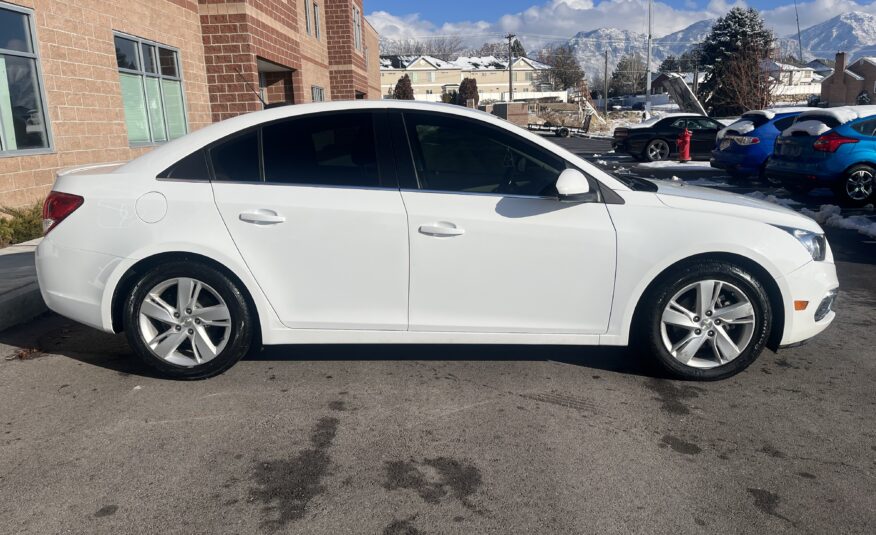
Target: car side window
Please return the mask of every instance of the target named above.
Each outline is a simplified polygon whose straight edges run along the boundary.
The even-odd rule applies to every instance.
[[[708,119],[693,118],[695,119],[688,119],[688,124],[687,128],[691,130],[703,130],[716,129],[716,123],[714,123]]]
[[[259,149],[258,130],[252,130],[246,133],[235,136],[212,147],[209,151],[215,180],[220,181],[251,182],[261,181],[261,177],[259,161]]]
[[[158,178],[185,180],[210,180],[210,175],[206,160],[206,155],[204,150],[199,150],[184,158],[163,172],[158,175]]]
[[[404,115],[420,188],[425,190],[455,192],[490,193],[536,196],[553,195],[556,179],[565,167],[565,161],[510,133],[470,120],[436,114],[409,112]]]
[[[671,127],[679,129],[683,129],[687,127],[687,119],[678,119],[671,123],[670,125]]]
[[[354,112],[315,115],[293,118],[266,125],[262,130],[264,173],[266,182],[311,185],[326,185],[356,187],[381,187],[376,152],[372,112]]]
[[[861,121],[850,126],[858,132],[863,135],[870,136],[874,136],[874,132],[876,132],[876,119],[868,119],[870,120]]]

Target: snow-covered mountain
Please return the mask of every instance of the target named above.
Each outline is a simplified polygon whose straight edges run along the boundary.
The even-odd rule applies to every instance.
[[[826,21],[802,30],[801,35],[806,60],[818,57],[832,59],[837,51],[847,51],[854,57],[865,55],[876,55],[876,16],[866,13],[853,11],[844,13]],[[796,34],[787,36],[787,40],[793,41],[793,52],[797,55]]]
[[[867,55],[876,56],[876,16],[867,13],[851,11],[805,29],[801,33],[805,59],[822,58],[832,59],[837,51],[847,51],[852,58]],[[588,76],[602,72],[604,68],[604,51],[609,51],[609,70],[613,69],[622,55],[639,52],[645,58],[647,36],[641,33],[611,28],[600,28],[595,30],[580,32],[564,43],[572,47],[578,59]],[[652,52],[652,67],[656,69],[668,55],[678,56],[706,37],[714,23],[714,19],[706,19],[695,23],[684,29],[654,40]],[[777,45],[784,55],[798,56],[797,33],[777,38]]]
[[[626,54],[638,53],[644,58],[646,54],[647,34],[612,28],[601,28],[589,31],[580,32],[563,44],[571,46],[582,67],[588,75],[604,71],[605,51],[609,51],[609,70],[613,69],[621,57]],[[654,39],[652,50],[652,66],[656,69],[668,55],[680,55],[694,43],[702,40],[711,29],[714,20],[708,19],[697,22],[686,28],[659,38]]]

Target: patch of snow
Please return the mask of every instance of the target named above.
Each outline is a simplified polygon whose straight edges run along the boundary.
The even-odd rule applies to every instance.
[[[687,185],[696,186],[711,187],[725,186],[729,185],[725,182],[710,180],[711,179],[699,178],[701,179],[689,180],[683,182]]]
[[[805,133],[810,136],[818,136],[832,129],[822,121],[813,119],[814,120],[807,120],[795,123],[787,129],[782,132],[782,136],[790,136],[797,132]]]
[[[821,225],[844,229],[855,230],[862,234],[871,238],[876,238],[876,222],[865,216],[858,215],[843,217],[840,207],[833,205],[822,205],[817,212],[805,208],[801,210],[801,213],[813,219]]]
[[[724,138],[728,131],[732,129],[739,134],[742,135],[752,132],[755,128],[754,123],[750,120],[748,120],[743,117],[743,118],[720,130],[717,135],[717,139],[720,140]]]
[[[681,162],[670,160],[663,160],[660,161],[641,163],[637,165],[638,168],[651,169],[701,170],[705,169],[714,170],[708,162]]]
[[[605,160],[599,159],[600,160],[596,160],[596,162],[598,165],[607,166],[608,164],[609,163]]]

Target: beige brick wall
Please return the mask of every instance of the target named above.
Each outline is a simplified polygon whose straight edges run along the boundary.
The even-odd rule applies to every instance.
[[[179,48],[189,127],[192,131],[210,123],[209,106],[199,23],[194,3],[181,0],[152,0],[148,2],[121,0],[24,0],[5,3],[32,9],[36,31],[36,45],[44,80],[45,104],[54,148],[51,154],[0,157],[0,205],[19,206],[40,201],[49,190],[59,168],[90,163],[128,160],[149,148],[129,148],[113,41],[113,31],[123,32]]]

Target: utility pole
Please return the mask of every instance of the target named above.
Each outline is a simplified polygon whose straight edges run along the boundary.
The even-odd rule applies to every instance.
[[[646,113],[650,115],[651,107],[651,68],[652,46],[652,0],[649,0],[648,5],[648,25],[647,48],[646,71],[646,91],[644,108]]]
[[[510,33],[504,37],[508,40],[508,58],[509,56],[508,65],[509,76],[508,97],[508,101],[509,103],[513,101],[513,63],[512,42],[515,37],[515,34]]]
[[[799,14],[797,8],[797,4],[796,0],[794,0],[794,3],[796,20],[798,36],[799,60],[801,64],[804,62],[803,53],[802,40],[799,19]]]
[[[609,81],[608,74],[609,70],[608,66],[609,58],[609,52],[607,48],[604,52],[605,59],[604,60],[604,81],[603,102],[604,112],[607,117],[609,107],[608,102]]]

